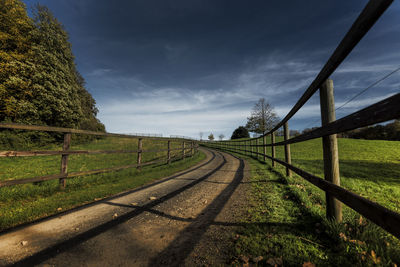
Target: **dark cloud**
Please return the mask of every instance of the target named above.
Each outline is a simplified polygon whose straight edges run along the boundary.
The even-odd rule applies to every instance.
[[[236,0],[170,0],[123,1],[91,0],[61,1],[39,0],[39,2],[48,6],[65,26],[69,33],[79,69],[87,81],[88,87],[99,103],[101,117],[111,131],[121,131],[125,129],[115,125],[114,106],[121,102],[129,114],[139,111],[133,108],[129,111],[129,104],[147,103],[157,109],[157,114],[175,112],[178,117],[182,112],[181,106],[185,107],[185,121],[191,111],[198,118],[199,110],[204,110],[204,116],[215,116],[222,111],[242,116],[236,120],[231,116],[229,123],[221,123],[208,126],[204,123],[192,124],[195,128],[182,133],[195,135],[198,130],[220,130],[228,137],[237,124],[243,124],[254,102],[260,97],[265,97],[274,103],[275,107],[282,112],[288,111],[319,71],[365,5],[365,1],[266,1],[258,0],[249,2]],[[395,2],[378,22],[334,76],[337,100],[342,101],[400,64],[400,34],[399,3]],[[310,112],[300,113],[293,123],[298,129],[304,126],[304,116],[318,117],[314,98],[310,103]],[[398,75],[378,91],[373,91],[370,96],[375,97],[397,91]],[[157,108],[157,102],[168,101],[176,102],[176,107],[162,103],[163,108]],[[37,0],[25,0],[28,6]],[[170,124],[168,132],[178,126]],[[193,102],[187,106],[184,100]],[[147,129],[135,129],[142,132]]]

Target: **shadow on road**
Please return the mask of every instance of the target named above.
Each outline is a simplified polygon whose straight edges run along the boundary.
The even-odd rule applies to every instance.
[[[183,265],[184,261],[194,248],[208,228],[209,226],[213,224],[215,219],[241,182],[244,176],[244,161],[240,159],[240,164],[231,183],[219,194],[201,214],[194,219],[191,224],[182,231],[176,239],[171,242],[167,248],[166,248],[154,258],[150,260],[149,266],[178,266]]]
[[[30,222],[21,224],[12,228],[9,228],[5,230],[0,232],[1,235],[17,231],[28,226],[38,224],[44,221],[46,221],[84,209],[90,207],[100,204],[104,202],[119,198],[154,186],[176,178],[199,169],[207,165],[213,161],[216,157],[215,152],[209,151],[212,153],[212,157],[206,162],[196,167],[190,169],[186,171],[180,172],[177,174],[167,178],[159,180],[143,186],[130,190],[96,201],[73,208],[53,215],[46,217]]]
[[[14,266],[30,266],[39,264],[55,256],[60,253],[76,246],[87,240],[92,238],[135,217],[152,208],[172,198],[186,190],[205,180],[218,171],[227,163],[226,159],[223,155],[219,153],[223,160],[216,168],[192,182],[170,193],[139,208],[120,216],[113,220],[95,227],[74,237],[64,241],[30,256],[14,264]],[[209,161],[195,168],[188,171],[166,179],[157,182],[149,185],[143,188],[137,189],[100,201],[100,202],[110,204],[108,201],[128,194],[166,181],[177,177],[181,175],[189,173],[206,165],[216,158],[215,152],[210,152],[214,155]]]

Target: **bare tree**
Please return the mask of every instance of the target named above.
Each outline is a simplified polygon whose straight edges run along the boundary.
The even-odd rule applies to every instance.
[[[201,141],[203,137],[203,135],[204,133],[200,131],[199,133],[200,139]]]
[[[222,134],[219,135],[219,140],[223,141],[221,140],[223,140],[225,136]]]
[[[247,122],[246,127],[249,132],[253,132],[255,133],[262,134],[267,131],[272,129],[277,122],[278,122],[278,118],[271,104],[267,102],[264,98],[260,98],[256,104],[255,104],[251,113],[251,116],[247,118]]]

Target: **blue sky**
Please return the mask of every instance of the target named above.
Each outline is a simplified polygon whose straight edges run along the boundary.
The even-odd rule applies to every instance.
[[[48,6],[69,33],[77,65],[87,84],[87,88],[96,100],[99,111],[98,118],[104,123],[108,132],[135,133],[160,133],[166,136],[173,134],[199,138],[199,133],[230,136],[234,128],[245,124],[255,102],[262,97],[271,103],[280,117],[284,117],[316,76],[368,1],[345,1],[323,0],[293,1],[185,0],[125,0],[117,1],[95,0],[24,0],[28,8],[37,2]],[[334,82],[336,106],[340,105],[367,86],[400,66],[400,1],[395,1],[389,8],[332,77]],[[339,118],[400,91],[400,71],[338,111],[337,116]],[[297,130],[319,125],[319,102],[317,93],[289,122],[290,127]]]

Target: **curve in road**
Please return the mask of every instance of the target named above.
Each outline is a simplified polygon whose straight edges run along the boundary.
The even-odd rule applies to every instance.
[[[199,263],[198,255],[193,253],[200,244],[204,247],[215,246],[214,241],[204,235],[211,225],[229,225],[223,214],[233,213],[227,207],[227,203],[242,181],[246,173],[244,161],[225,153],[206,149],[201,149],[206,155],[205,161],[187,170],[140,188],[132,190],[81,208],[32,224],[17,229],[0,235],[0,265],[14,264],[21,266],[43,264],[47,265],[92,266],[164,266],[191,265]],[[29,241],[22,247],[21,240]]]

